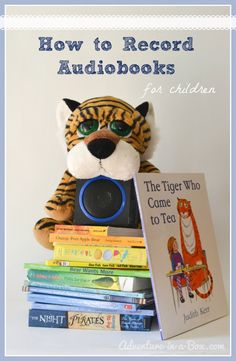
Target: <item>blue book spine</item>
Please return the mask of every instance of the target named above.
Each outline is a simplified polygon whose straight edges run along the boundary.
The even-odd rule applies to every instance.
[[[33,293],[29,293],[28,296],[28,301],[33,302],[37,302],[53,304],[77,306],[88,307],[92,308],[96,310],[96,309],[124,311],[124,310],[135,311],[139,308],[139,305],[130,303],[114,302],[110,302],[97,300],[83,299],[72,297],[67,297],[54,295],[44,294]]]
[[[54,304],[42,303],[38,302],[35,302],[31,304],[31,309],[37,309],[58,310],[64,311],[79,312],[89,312],[106,313],[123,314],[141,315],[146,316],[155,316],[156,314],[156,310],[152,308],[148,308],[138,309],[136,311],[124,310],[120,311],[115,309],[110,310],[110,309],[95,309],[91,307],[79,306],[64,305]]]
[[[29,327],[33,327],[60,328],[67,328],[68,320],[68,314],[66,311],[50,310],[37,310],[31,309],[29,312],[29,316],[28,323]]]
[[[153,303],[153,299],[134,298],[130,297],[119,296],[107,295],[91,293],[87,293],[65,290],[61,289],[57,289],[29,286],[28,288],[27,286],[27,291],[33,293],[44,294],[57,295],[71,297],[75,297],[83,299],[93,299],[105,301],[112,301],[130,303],[145,304],[149,304]]]
[[[39,287],[57,289],[63,290],[67,290],[86,293],[91,293],[100,294],[125,296],[125,297],[146,298],[153,298],[153,295],[152,290],[148,289],[150,290],[139,292],[133,292],[110,290],[91,288],[84,288],[69,286],[65,286],[53,284],[48,284],[40,282],[32,281],[27,281],[28,286],[32,286]]]

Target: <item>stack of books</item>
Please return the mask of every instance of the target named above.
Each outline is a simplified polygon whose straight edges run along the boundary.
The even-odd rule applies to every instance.
[[[73,226],[57,225],[54,232],[50,234],[50,242],[54,244],[53,259],[47,261],[43,264],[24,264],[27,271],[27,280],[23,288],[28,294],[28,301],[32,302],[29,312],[29,327],[46,327],[112,330],[150,331],[155,309],[144,239],[141,230],[110,227],[90,226]]]

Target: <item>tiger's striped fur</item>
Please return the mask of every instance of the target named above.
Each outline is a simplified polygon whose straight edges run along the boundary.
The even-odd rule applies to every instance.
[[[45,208],[46,212],[49,216],[54,218],[58,221],[62,221],[72,219],[73,215],[74,206],[76,189],[76,178],[74,177],[66,170],[55,192],[46,204]]]
[[[100,129],[106,128],[108,124],[115,120],[121,120],[128,124],[132,129],[132,133],[130,137],[123,139],[134,147],[139,153],[143,154],[147,148],[151,138],[151,133],[150,128],[144,117],[136,110],[125,102],[112,97],[102,97],[100,98],[94,98],[84,102],[77,108],[74,111],[68,119],[65,131],[65,135],[68,151],[79,142],[84,139],[78,138],[77,131],[79,124],[92,118],[94,119],[98,119],[100,124]]]
[[[127,137],[121,137],[121,140],[131,145],[140,155],[145,152],[151,139],[151,133],[150,128],[145,118],[139,110],[139,107],[135,109],[130,105],[122,100],[109,96],[104,97],[92,98],[80,104],[75,102],[76,106],[72,111],[65,124],[65,138],[68,152],[75,146],[83,141],[87,138],[79,136],[77,130],[79,125],[87,120],[94,119],[98,120],[99,124],[99,130],[109,128],[109,125],[112,121],[117,120],[124,122],[130,126],[132,130],[131,134]],[[34,229],[36,239],[45,247],[51,249],[51,245],[48,241],[49,233],[54,231],[55,224],[72,224],[76,189],[76,178],[67,170],[66,170],[55,192],[46,204],[45,208],[47,215],[51,218],[44,218],[37,222]],[[140,162],[139,172],[158,172],[160,171],[149,162],[145,160]]]

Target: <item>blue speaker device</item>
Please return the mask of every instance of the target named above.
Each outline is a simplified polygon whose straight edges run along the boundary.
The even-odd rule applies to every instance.
[[[140,220],[138,207],[134,185],[132,179],[128,181],[121,181],[102,176],[89,179],[77,180],[75,204],[74,224],[85,225],[107,225],[120,227],[137,228]]]

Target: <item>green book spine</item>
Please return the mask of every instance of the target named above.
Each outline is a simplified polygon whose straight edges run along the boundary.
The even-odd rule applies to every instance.
[[[80,267],[58,266],[50,266],[42,264],[32,263],[25,263],[24,266],[25,269],[40,270],[56,272],[74,273],[81,274],[105,275],[110,276],[122,276],[133,277],[150,278],[150,272],[145,270],[132,270],[112,269],[98,268]]]
[[[54,283],[58,285],[63,285],[79,287],[97,288],[106,289],[118,290],[122,290],[133,291],[133,286],[135,283],[135,287],[141,286],[140,288],[146,288],[150,287],[150,280],[141,278],[130,277],[108,276],[85,274],[79,274],[64,272],[55,272],[49,271],[28,269],[27,277],[31,281],[35,281],[43,283],[41,284]],[[129,287],[127,288],[123,287]]]

